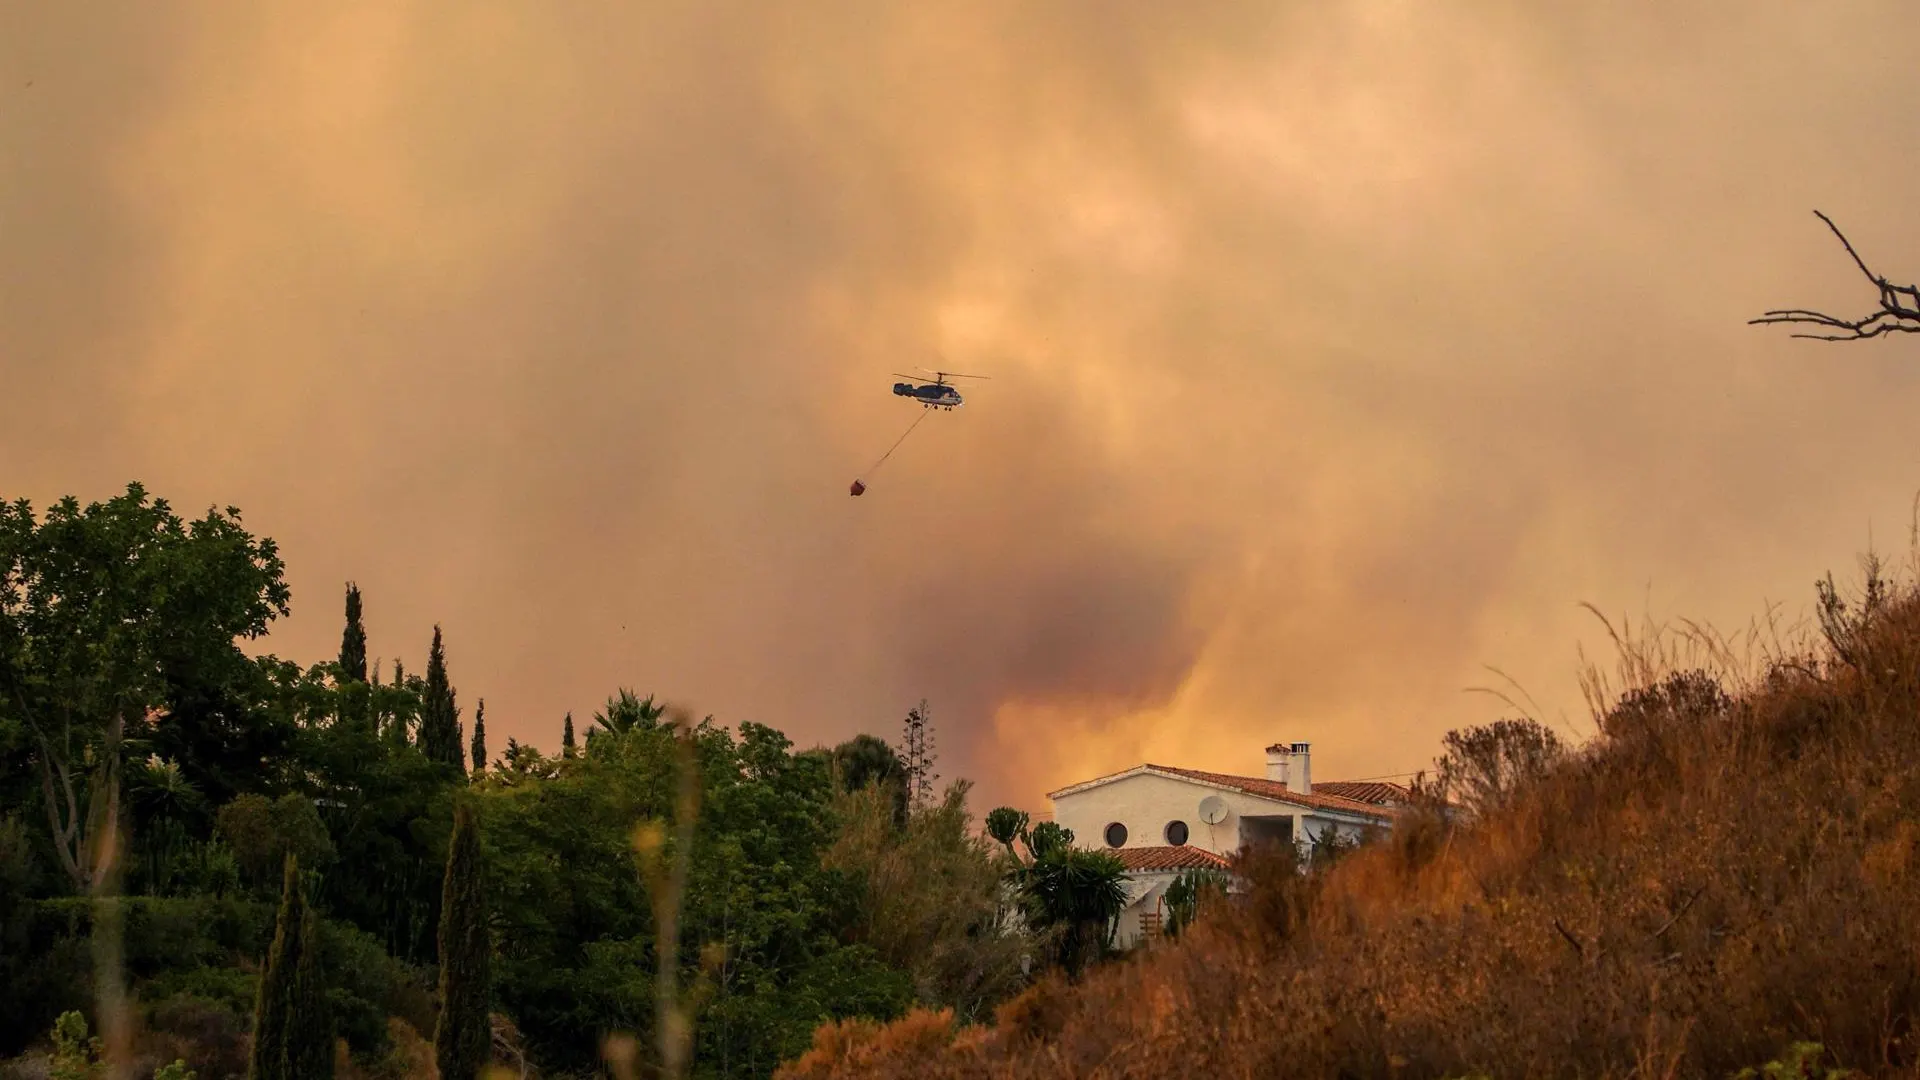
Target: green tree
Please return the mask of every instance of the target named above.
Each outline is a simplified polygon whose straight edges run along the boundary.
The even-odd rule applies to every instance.
[[[1014,863],[1007,879],[1016,891],[1027,924],[1046,938],[1054,962],[1071,978],[1076,978],[1091,964],[1107,954],[1119,915],[1125,906],[1125,867],[1112,852],[1075,849],[1073,832],[1053,822],[1043,822],[1017,833],[1027,850],[1024,859],[1007,844]],[[1019,812],[1004,808],[988,815],[1002,833],[1010,824],[1020,820]]]
[[[310,904],[303,903],[300,924],[300,943],[292,987],[292,1004],[286,1038],[287,1076],[301,1080],[329,1080],[334,1075],[335,1053],[334,1027],[329,1002],[329,990],[323,967],[319,916]]]
[[[857,913],[849,929],[850,939],[873,947],[886,964],[911,975],[918,1000],[930,1008],[951,1008],[961,1023],[979,1022],[1026,983],[1021,961],[1031,953],[1032,941],[1012,917],[1004,886],[1005,860],[992,840],[973,832],[966,802],[970,786],[963,780],[949,785],[941,802],[915,811],[902,828],[896,821],[894,791],[872,785],[836,797],[839,833],[823,860],[827,867],[845,872],[861,885]]]
[[[621,734],[637,729],[648,730],[656,728],[665,713],[665,705],[656,703],[652,694],[642,700],[631,689],[621,688],[616,695],[608,698],[604,709],[596,713],[588,733],[589,741],[598,733]]]
[[[281,903],[271,946],[258,981],[248,1080],[301,1080],[332,1075],[332,1026],[325,1012],[325,990],[317,964],[317,919],[309,907],[297,857],[289,854],[284,865]],[[316,1044],[324,1043],[325,1053],[316,1052]]]
[[[448,765],[463,772],[461,728],[455,690],[449,679],[441,628],[436,624],[429,655],[418,737],[420,747],[430,760]]]
[[[331,837],[311,800],[294,792],[272,801],[258,794],[243,795],[221,808],[217,816],[217,832],[226,842],[251,880],[257,883],[266,883],[274,868],[283,866],[290,855],[312,869],[331,864],[335,854]]]
[[[909,782],[906,763],[890,745],[878,737],[863,733],[836,746],[831,753],[832,766],[844,790],[848,792],[856,792],[871,786],[887,791],[895,807],[894,817],[897,825],[906,823],[909,803]]]
[[[838,826],[835,783],[825,754],[796,753],[780,731],[748,722],[732,733],[708,720],[692,726],[691,743],[701,791],[681,909],[666,957],[658,956],[663,928],[653,917],[653,895],[634,871],[636,823],[678,823],[679,744],[673,726],[637,724],[618,734],[601,727],[568,767],[475,791],[487,835],[489,897],[498,926],[495,983],[501,1011],[513,1016],[534,1054],[552,1071],[591,1071],[603,1036],[623,1031],[654,1041],[660,961],[675,962],[682,1001],[695,1007],[693,1073],[767,1075],[774,1063],[804,1053],[822,1017],[897,1017],[915,997],[911,974],[888,964],[850,925],[860,908],[861,883],[850,873],[822,863]],[[676,840],[666,836],[659,851],[669,868],[677,856]]]
[[[563,758],[574,758],[577,752],[574,726],[570,711],[565,716],[563,723],[562,754]]]
[[[188,767],[187,779],[212,796],[233,781],[235,760],[250,753],[257,774],[264,744],[231,694],[259,676],[235,639],[261,637],[274,617],[287,614],[288,593],[275,543],[248,535],[232,507],[189,524],[135,483],[122,496],[83,508],[70,496],[51,506],[41,521],[25,499],[0,507],[0,717],[25,731],[55,853],[75,890],[88,891],[103,879],[100,839],[107,827],[119,828],[118,793],[123,754],[128,740],[145,742]],[[215,773],[214,782],[192,770],[205,764]]]
[[[291,828],[292,818],[307,819],[309,814],[273,805],[283,825],[253,826],[251,847],[240,839],[243,822],[269,818],[255,802],[244,819],[232,811],[234,841],[254,864],[275,868],[282,853],[271,846],[277,835],[302,836],[309,827],[323,830],[331,845],[300,849],[303,866],[326,865],[317,896],[327,912],[378,938],[394,956],[413,962],[431,962],[450,814],[448,773],[404,737],[404,727],[418,713],[425,682],[402,671],[401,685],[370,686],[374,723],[334,723],[341,701],[358,690],[358,684],[337,684],[331,663],[304,670],[283,661],[272,668],[273,708],[295,727],[301,791],[294,794],[318,808],[310,820]]]
[[[368,681],[367,657],[367,638],[363,624],[361,594],[356,585],[349,581],[346,590],[345,613],[345,625],[339,659],[342,679],[364,683]]]
[[[484,719],[484,699],[479,699],[476,704],[475,722],[471,743],[471,759],[473,775],[478,776],[485,771],[487,759]]]
[[[441,1008],[434,1038],[439,1075],[447,1080],[469,1080],[476,1077],[489,1061],[491,988],[490,962],[491,953],[478,826],[471,806],[463,802],[458,808],[445,876],[439,935],[439,984]]]

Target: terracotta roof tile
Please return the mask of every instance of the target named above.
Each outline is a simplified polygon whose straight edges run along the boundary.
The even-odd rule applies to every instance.
[[[1283,783],[1262,778],[1244,777],[1150,764],[1148,768],[1161,772],[1193,779],[1235,789],[1250,795],[1322,809],[1343,811],[1380,818],[1389,818],[1394,814],[1390,808],[1334,794],[1324,794],[1317,789],[1309,794],[1292,791]]]
[[[1313,784],[1314,791],[1376,805],[1408,802],[1411,798],[1411,791],[1403,785],[1376,781],[1337,781],[1317,782]]]
[[[1147,846],[1110,849],[1129,871],[1164,871],[1194,869],[1206,869],[1227,870],[1230,865],[1226,858],[1196,847],[1184,846]]]

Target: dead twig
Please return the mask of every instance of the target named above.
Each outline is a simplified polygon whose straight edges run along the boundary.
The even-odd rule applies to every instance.
[[[1557,918],[1552,920],[1552,925],[1573,948],[1577,956],[1584,960],[1586,955],[1584,946]]]
[[[1780,309],[1766,312],[1762,317],[1748,321],[1750,325],[1775,324],[1796,324],[1820,326],[1833,333],[1795,333],[1792,337],[1831,341],[1863,340],[1895,332],[1920,333],[1920,285],[1896,285],[1871,270],[1838,227],[1822,211],[1814,211],[1836,236],[1862,273],[1872,282],[1879,294],[1879,310],[1863,318],[1847,319],[1808,309]]]
[[[1704,887],[1694,890],[1666,922],[1651,935],[1656,941],[1662,938],[1690,908],[1694,903],[1705,891]]]

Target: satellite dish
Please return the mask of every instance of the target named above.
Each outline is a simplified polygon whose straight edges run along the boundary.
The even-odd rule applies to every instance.
[[[1200,802],[1198,810],[1200,820],[1209,825],[1216,825],[1224,821],[1228,814],[1228,809],[1223,799],[1217,795],[1209,795]]]

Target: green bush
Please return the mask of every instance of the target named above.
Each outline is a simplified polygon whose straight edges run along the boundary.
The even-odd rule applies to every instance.
[[[124,965],[138,997],[157,1018],[162,1007],[178,1011],[173,1023],[186,1024],[217,1044],[224,1021],[214,1016],[232,1014],[244,1034],[250,1023],[257,977],[250,969],[261,960],[273,927],[273,906],[232,896],[186,898],[125,898]],[[47,1031],[63,1011],[90,1009],[92,902],[84,898],[61,898],[27,903],[16,950],[10,947],[0,958],[0,1054],[18,1054]],[[384,1053],[388,1040],[387,1017],[394,1014],[431,1031],[433,1004],[420,973],[389,957],[375,938],[342,923],[326,921],[321,926],[322,953],[329,980],[329,998],[340,1033],[358,1056]]]

